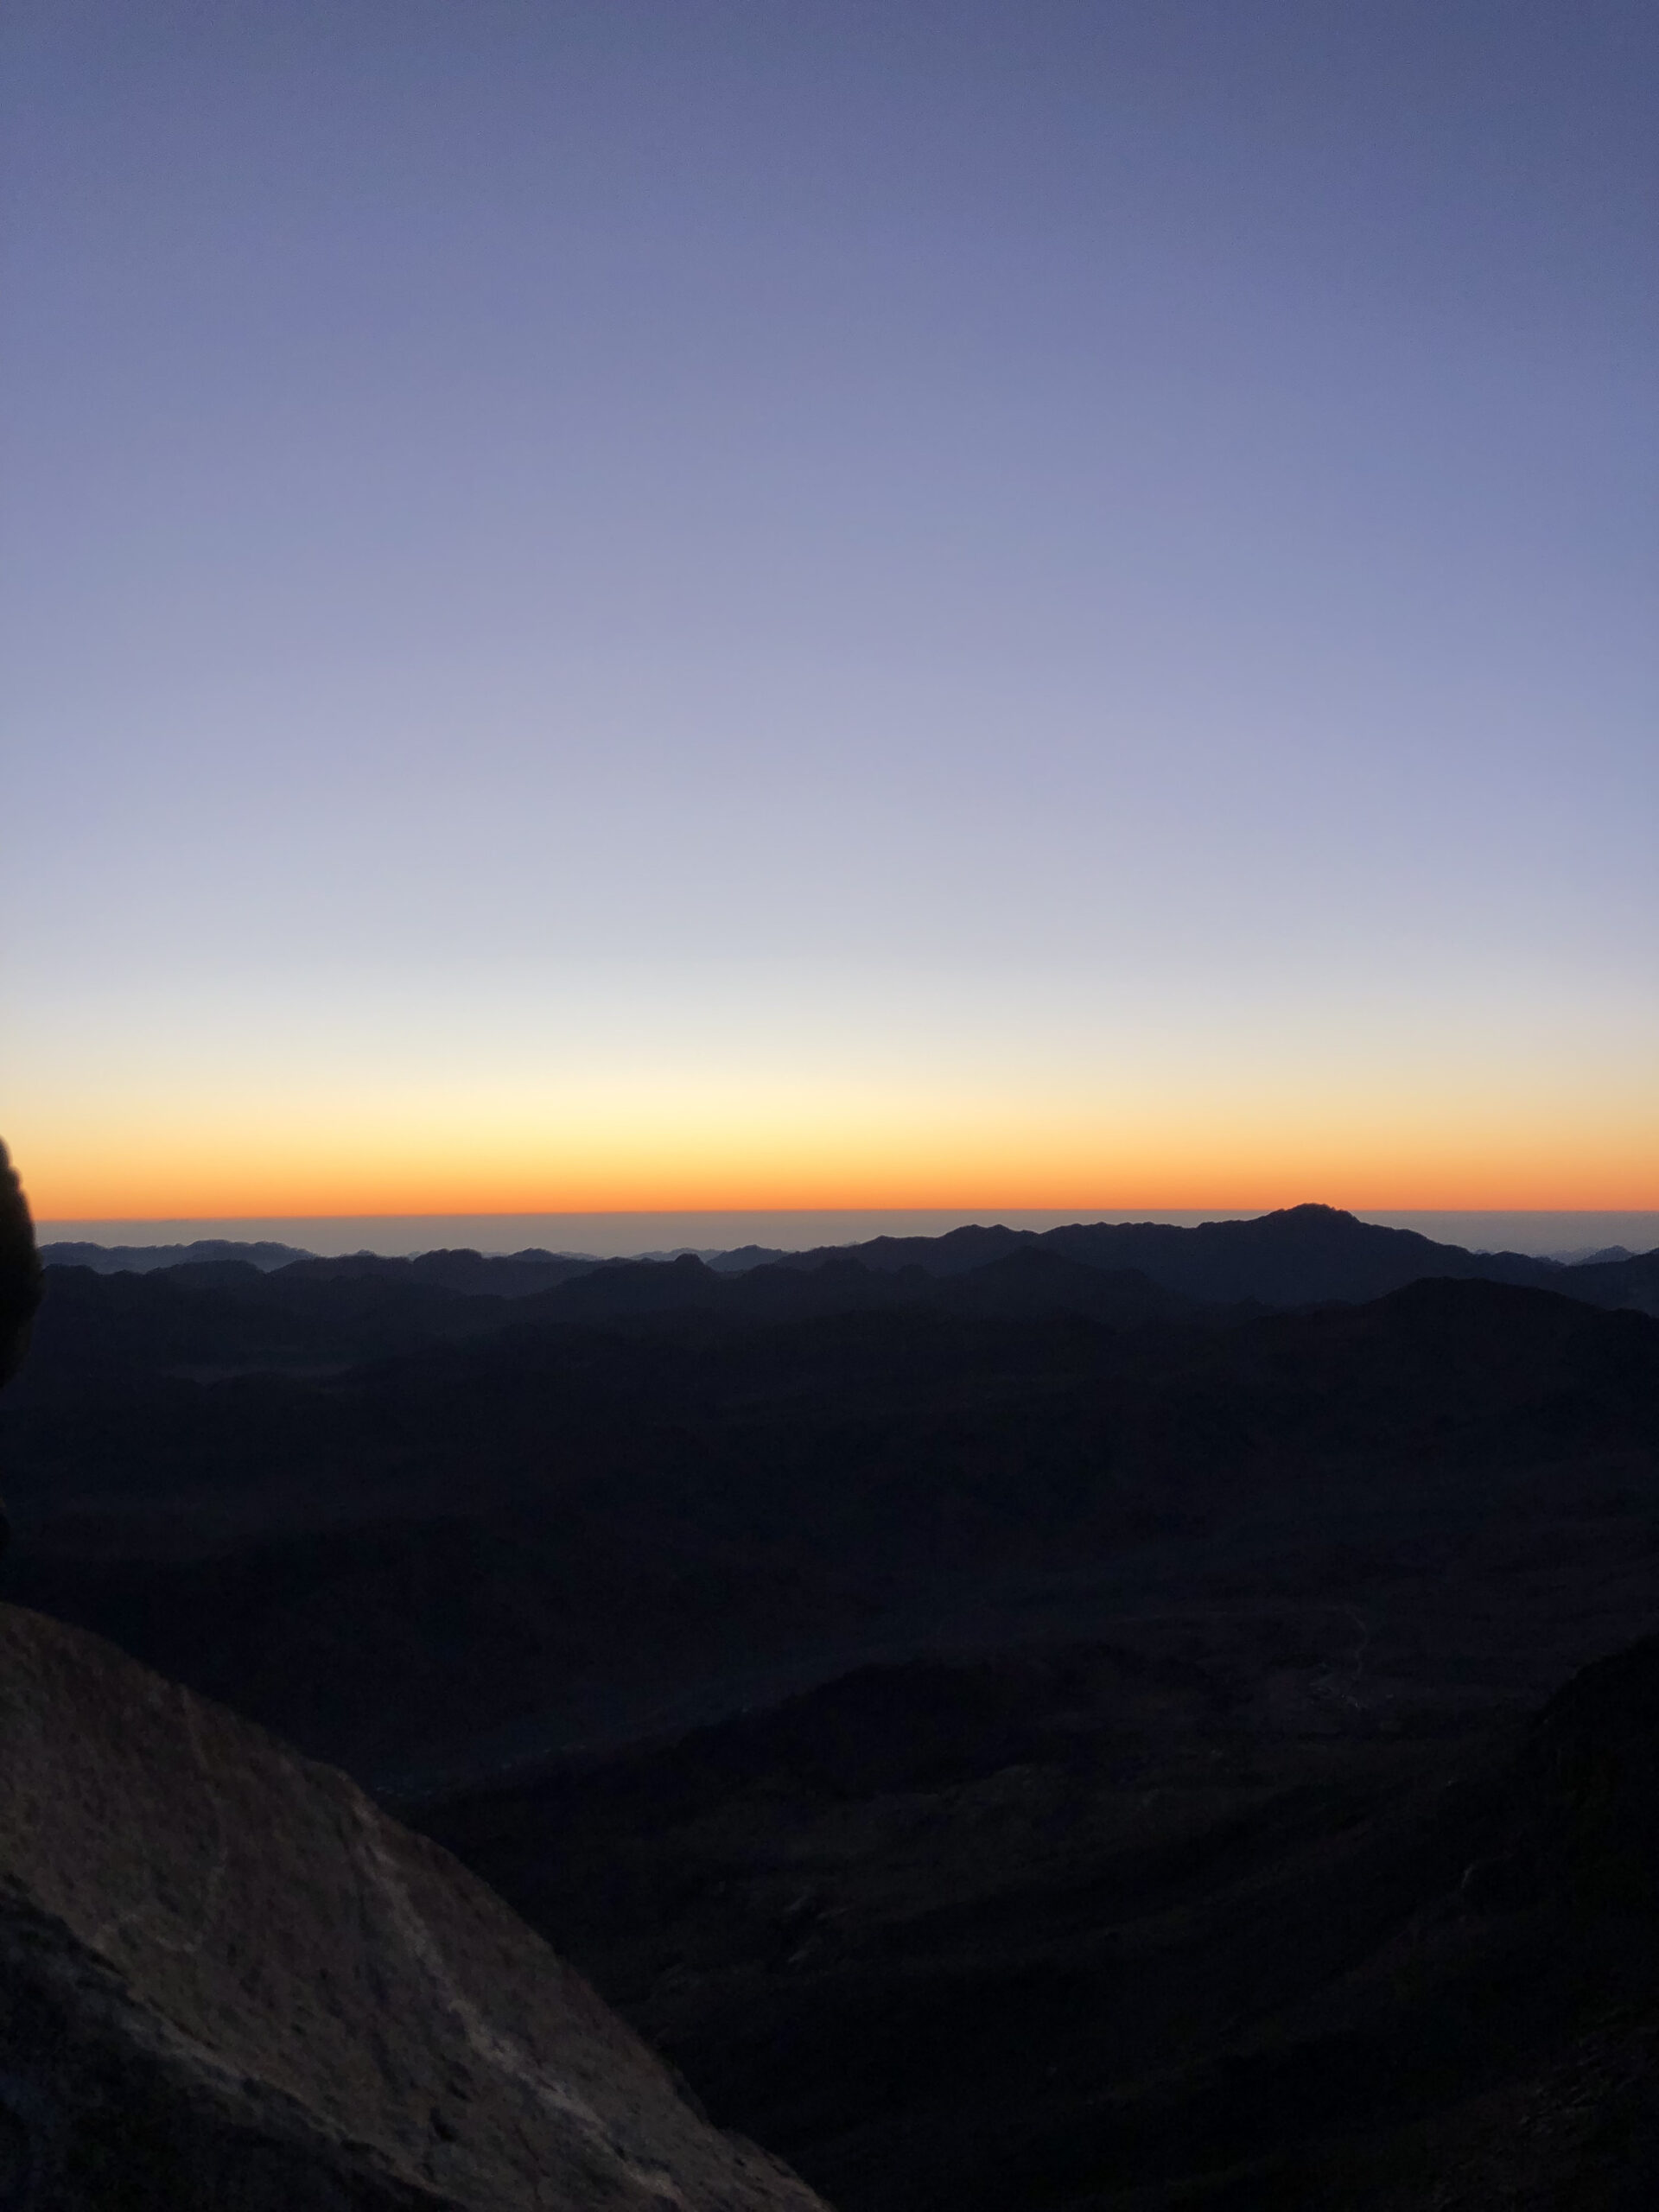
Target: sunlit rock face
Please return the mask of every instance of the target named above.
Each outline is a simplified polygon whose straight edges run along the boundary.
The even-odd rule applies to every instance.
[[[779,2164],[699,2119],[662,2066],[554,1953],[442,1850],[388,1821],[342,1774],[303,1760],[226,1712],[134,1664],[101,1641],[16,1607],[0,1608],[0,2207],[37,2212],[340,2212],[423,2206],[482,2211],[810,2212],[819,2201]]]

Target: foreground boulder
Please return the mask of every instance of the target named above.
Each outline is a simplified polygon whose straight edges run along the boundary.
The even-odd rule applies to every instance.
[[[410,2212],[438,2206],[474,2212],[810,2212],[820,2202],[783,2166],[694,2114],[663,2065],[497,1897],[437,1847],[391,1823],[340,1772],[307,1762],[249,1725],[133,1663],[101,1641],[16,1607],[0,1607],[0,2209],[12,2212]]]

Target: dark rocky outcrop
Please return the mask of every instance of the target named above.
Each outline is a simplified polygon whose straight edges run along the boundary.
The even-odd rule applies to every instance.
[[[1465,1887],[1497,1903],[1551,1904],[1579,1919],[1603,1913],[1659,1920],[1659,1637],[1652,1637],[1583,1670],[1543,1709],[1516,1763],[1491,1825],[1502,1845],[1498,1855],[1475,1866]]]
[[[0,2203],[12,2212],[810,2212],[818,2200],[762,2152],[717,2133],[696,2115],[663,2066],[498,1898],[439,1849],[385,1820],[342,1774],[306,1762],[230,1713],[144,1670],[99,1640],[14,1607],[0,1608]]]
[[[16,1372],[27,1348],[31,1324],[41,1299],[42,1273],[26,1201],[3,1143],[0,1143],[0,1387]]]
[[[41,1295],[42,1273],[28,1206],[5,1146],[0,1141],[0,1389],[13,1377],[25,1356]],[[6,1552],[10,1529],[3,1505],[0,1501],[0,1557]]]

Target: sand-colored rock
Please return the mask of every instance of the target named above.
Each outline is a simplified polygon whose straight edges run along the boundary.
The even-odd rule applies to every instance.
[[[230,1713],[135,1664],[104,1642],[16,1607],[0,1607],[0,2205],[8,2212],[379,2212],[379,2208],[465,2207],[468,2211],[810,2212],[820,2200],[776,2162],[698,2118],[659,2062],[499,1899],[440,1849],[390,1821],[340,1772],[306,1761]]]

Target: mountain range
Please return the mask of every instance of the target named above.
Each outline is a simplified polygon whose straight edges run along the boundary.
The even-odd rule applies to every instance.
[[[804,2183],[700,2134],[621,2026],[594,2029],[621,2085],[660,2129],[661,2202],[702,2212],[753,2191],[815,2189],[842,2212],[1636,2212],[1659,2188],[1658,1897],[1659,1334],[1651,1255],[1573,1267],[1462,1251],[1317,1207],[1198,1230],[1083,1224],[1036,1237],[993,1227],[813,1254],[595,1262],[549,1254],[48,1268],[32,1357],[0,1409],[13,1541],[0,1632],[18,1694],[0,1716],[91,1747],[77,1796],[6,1846],[29,1896],[0,1935],[33,2017],[69,2023],[76,2098],[101,2081],[164,2142],[208,2146],[172,2202],[194,2205],[256,2150],[294,2201],[454,2208],[512,2202],[510,2085],[459,2118],[444,2101],[471,2020],[386,1951],[359,1863],[321,1845],[367,1824],[467,1953],[518,1944],[552,1988],[569,1967],[686,2081],[718,2128],[764,2141]],[[200,1888],[194,1838],[218,1796],[246,1924],[321,1972],[330,1948],[397,1986],[391,2027],[366,1999],[340,2032],[373,2062],[324,2125],[327,2074],[283,2042],[296,2003],[280,1974],[207,1943],[188,2003],[219,2008],[190,2063],[156,2072],[160,2021],[178,2022],[175,1899]],[[113,1968],[105,1891],[161,1870]],[[137,1830],[127,1859],[111,1846],[117,1784]],[[9,2151],[0,2080],[0,2159],[36,2157],[27,2114]],[[121,1764],[157,1730],[154,1790]],[[422,1857],[417,1829],[490,1886]],[[276,2120],[273,2068],[303,2088]],[[2,1741],[15,1801],[24,1751]]]
[[[1427,1276],[1484,1280],[1552,1289],[1595,1304],[1659,1313],[1659,1252],[1567,1264],[1518,1253],[1478,1253],[1310,1204],[1252,1218],[1184,1228],[1158,1224],[1077,1224],[1039,1233],[998,1225],[963,1227],[937,1237],[880,1237],[859,1244],[784,1254],[751,1246],[730,1253],[610,1262],[532,1249],[502,1256],[442,1249],[405,1259],[365,1253],[329,1259],[289,1254],[281,1246],[206,1245],[134,1249],[47,1245],[44,1256],[53,1268],[79,1267],[104,1276],[162,1275],[181,1292],[238,1293],[243,1303],[304,1317],[301,1333],[315,1337],[322,1316],[346,1311],[349,1295],[313,1287],[373,1281],[384,1287],[380,1311],[402,1290],[409,1317],[423,1309],[440,1329],[437,1304],[421,1309],[411,1301],[423,1290],[522,1301],[569,1286],[566,1297],[538,1310],[591,1315],[721,1304],[727,1311],[798,1313],[804,1304],[936,1300],[936,1284],[975,1275],[985,1297],[1035,1299],[1083,1311],[1103,1294],[1083,1271],[1121,1277],[1119,1309],[1137,1281],[1198,1305],[1274,1306],[1369,1300]],[[812,1294],[785,1277],[823,1278]],[[1147,1313],[1172,1310],[1147,1289]]]

